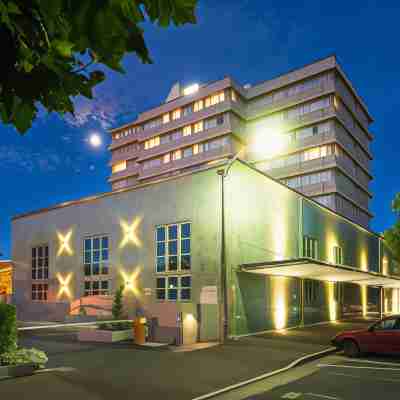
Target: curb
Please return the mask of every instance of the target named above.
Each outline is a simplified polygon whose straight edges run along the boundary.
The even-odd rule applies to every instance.
[[[210,393],[193,398],[190,400],[203,400],[208,399],[227,392],[236,389],[240,388],[247,385],[270,377],[287,371],[291,369],[327,355],[332,354],[339,350],[335,347],[330,347],[330,348],[323,350],[319,352],[306,355],[295,360],[286,366],[282,368],[263,374],[258,376],[218,390]]]

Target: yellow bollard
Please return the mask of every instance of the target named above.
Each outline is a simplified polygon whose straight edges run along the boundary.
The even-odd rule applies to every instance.
[[[146,319],[142,317],[140,318],[136,318],[133,322],[133,329],[134,343],[140,345],[144,344],[146,340],[145,330],[146,326],[145,328]]]

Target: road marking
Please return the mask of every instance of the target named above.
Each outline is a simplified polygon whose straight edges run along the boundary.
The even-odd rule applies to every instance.
[[[384,368],[376,367],[356,366],[343,365],[329,364],[318,364],[317,367],[327,367],[342,368],[361,369],[381,370],[394,371],[400,371],[400,368]]]
[[[399,383],[400,381],[400,380],[396,379],[384,378],[379,378],[379,379],[368,377],[363,377],[349,374],[341,373],[330,373],[330,375],[343,376],[351,377],[354,378],[364,380],[369,379],[367,380],[382,381],[386,382]]]
[[[302,396],[302,393],[290,392],[289,392],[285,394],[280,398],[285,399],[289,399],[291,400],[296,399]]]
[[[50,368],[37,370],[35,373],[56,372],[70,372],[77,371],[77,369],[72,367],[57,367],[55,368]]]
[[[315,397],[331,400],[341,400],[340,398],[331,396],[324,395],[312,393],[306,393],[306,395],[310,396]]]
[[[387,365],[400,367],[400,363],[386,362],[375,361],[369,360],[363,360],[349,359],[345,361],[347,362],[360,363],[364,363],[380,365]]]
[[[235,389],[239,388],[258,381],[287,371],[297,366],[303,362],[306,361],[336,352],[337,350],[334,346],[329,348],[322,351],[304,356],[292,362],[285,367],[272,371],[233,385],[231,385],[213,392],[202,395],[192,399],[193,400],[204,400]]]

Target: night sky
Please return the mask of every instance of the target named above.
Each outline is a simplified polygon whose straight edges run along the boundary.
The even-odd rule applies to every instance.
[[[184,84],[213,81],[228,75],[240,83],[257,83],[335,53],[344,70],[367,105],[375,120],[371,130],[375,137],[372,147],[374,158],[371,171],[375,178],[370,186],[374,196],[371,209],[375,215],[371,226],[373,230],[381,232],[392,224],[394,219],[390,209],[391,200],[400,189],[400,142],[398,129],[400,97],[396,92],[399,88],[400,54],[398,45],[400,13],[400,3],[393,1],[295,1],[291,0],[267,1],[263,0],[237,1],[199,1],[197,25],[165,30],[145,25],[145,36],[155,64],[143,65],[133,56],[126,57],[124,64],[126,75],[106,71],[109,78],[96,89],[95,101],[90,102],[80,99],[76,100],[77,118],[42,114],[28,133],[22,137],[13,128],[0,125],[0,163],[2,182],[0,217],[0,250],[5,258],[9,258],[11,251],[11,217],[17,214],[98,193],[111,190],[107,180],[110,170],[107,164],[110,156],[106,148],[110,141],[107,129],[133,119],[138,113],[162,103],[174,82],[179,81]],[[103,137],[103,145],[97,149],[91,148],[86,140],[92,131],[97,131]]]

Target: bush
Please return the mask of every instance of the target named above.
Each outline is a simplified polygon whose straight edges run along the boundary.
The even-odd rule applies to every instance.
[[[3,303],[0,303],[0,356],[4,353],[15,351],[17,348],[17,329],[16,314],[16,310],[15,306]]]
[[[46,354],[42,351],[34,348],[28,349],[22,348],[20,349],[15,349],[0,355],[0,364],[5,365],[10,365],[29,364],[31,363],[36,365],[42,369],[48,360]]]
[[[132,323],[130,322],[120,322],[116,323],[101,323],[97,325],[98,329],[103,330],[109,330],[113,331],[122,330],[127,330],[132,329]]]
[[[117,290],[114,296],[114,298],[112,308],[112,314],[114,319],[122,319],[123,315],[123,293],[124,287],[122,284]]]

